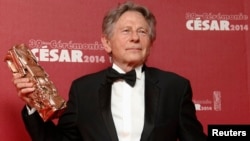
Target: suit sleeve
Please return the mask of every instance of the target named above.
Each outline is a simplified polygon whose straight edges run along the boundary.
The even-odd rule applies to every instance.
[[[32,141],[80,141],[82,140],[78,130],[76,122],[77,118],[77,106],[76,87],[72,86],[70,90],[69,99],[67,103],[67,107],[65,111],[58,121],[58,125],[57,125],[52,121],[50,121],[44,122],[37,112],[29,116],[26,107],[23,108],[22,113],[23,120],[27,131],[31,137]]]
[[[192,100],[192,91],[191,86],[189,81],[187,81],[187,85],[186,83],[183,93],[183,96],[181,102],[180,119],[180,129],[179,133],[180,135],[180,141],[205,141],[207,140],[207,136],[204,134],[202,125],[197,118],[194,104]]]
[[[33,141],[54,141],[58,140],[56,138],[57,133],[56,132],[56,128],[55,124],[51,121],[44,122],[37,112],[33,113],[32,115],[28,115],[28,110],[27,112],[26,106],[25,106],[22,111],[22,116],[26,129],[30,136],[32,140]]]

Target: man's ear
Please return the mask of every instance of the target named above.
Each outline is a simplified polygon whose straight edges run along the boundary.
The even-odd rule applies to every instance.
[[[102,43],[105,50],[108,54],[110,54],[112,50],[111,48],[109,39],[104,35],[102,35],[101,40]]]

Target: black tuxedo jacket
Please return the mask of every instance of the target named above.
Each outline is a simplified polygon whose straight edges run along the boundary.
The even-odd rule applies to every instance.
[[[118,138],[112,117],[110,104],[111,102],[111,84],[107,83],[106,77],[107,69],[93,74],[90,74],[74,80],[71,86],[66,110],[59,120],[57,125],[50,121],[44,123],[37,113],[29,116],[25,107],[22,112],[22,116],[27,130],[33,141],[118,141]],[[206,135],[204,134],[202,124],[197,120],[194,104],[192,101],[192,92],[190,82],[186,79],[174,73],[163,71],[155,68],[145,67],[145,118],[143,131],[141,137],[141,141],[177,141],[177,137],[181,141],[206,141]]]

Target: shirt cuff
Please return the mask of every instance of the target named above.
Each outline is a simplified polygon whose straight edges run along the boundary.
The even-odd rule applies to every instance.
[[[28,115],[32,115],[36,110],[35,108],[31,108],[27,105],[26,104],[26,108],[28,112]]]

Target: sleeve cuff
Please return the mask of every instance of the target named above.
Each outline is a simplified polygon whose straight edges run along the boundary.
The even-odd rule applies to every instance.
[[[26,104],[26,108],[28,112],[28,115],[32,115],[36,110],[35,108],[31,108],[27,105]]]

